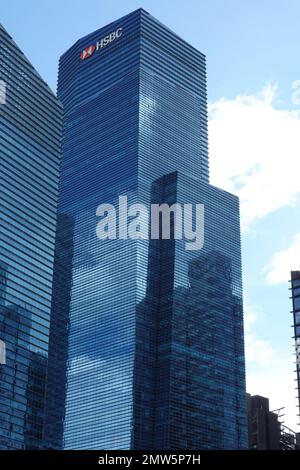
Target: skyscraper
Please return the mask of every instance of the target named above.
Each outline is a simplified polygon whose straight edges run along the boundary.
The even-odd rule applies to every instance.
[[[293,325],[295,345],[295,349],[296,365],[295,367],[296,371],[296,389],[298,393],[298,420],[300,415],[300,271],[291,271],[291,285],[292,303]]]
[[[284,407],[270,412],[269,405],[269,399],[258,395],[251,396],[250,394],[247,394],[248,416],[248,434],[249,450],[293,450],[297,449],[297,434],[292,430],[283,424],[282,418],[284,415],[282,413]]]
[[[0,372],[0,449],[38,449],[44,447],[45,399],[50,313],[52,285],[59,171],[62,110],[57,98],[38,74],[4,28],[0,25],[0,171],[1,179],[0,250],[0,345],[1,349]]]
[[[205,56],[144,11],[140,9],[79,40],[60,58],[58,94],[64,106],[63,162],[59,208],[58,246],[65,245],[57,254],[54,281],[53,321],[58,318],[64,335],[69,332],[68,353],[62,341],[55,349],[58,359],[67,356],[67,389],[64,397],[62,382],[56,379],[58,394],[65,403],[65,413],[54,409],[49,418],[53,431],[53,447],[57,446],[62,434],[61,422],[64,417],[64,446],[68,449],[202,449],[241,449],[247,447],[247,420],[245,386],[239,211],[238,198],[208,184],[208,165]],[[116,208],[120,196],[126,196],[129,204],[205,204],[204,248],[198,251],[186,250],[185,240],[176,239],[129,239],[124,231],[116,239],[98,240],[96,208],[105,202]],[[59,359],[59,371],[64,373],[63,360]]]
[[[269,410],[269,399],[258,395],[252,396],[247,393],[248,411],[248,426],[249,448],[251,450],[280,450],[281,430],[281,426],[277,414]]]

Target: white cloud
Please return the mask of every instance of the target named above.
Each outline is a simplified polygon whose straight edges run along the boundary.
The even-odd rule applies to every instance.
[[[248,226],[251,222],[283,207],[294,203],[300,191],[299,179],[300,169],[300,111],[279,110],[275,108],[277,86],[268,84],[258,93],[251,95],[239,95],[231,100],[223,98],[209,105],[209,138],[211,173],[211,183],[239,195],[241,202],[241,212],[243,223]]]
[[[264,368],[270,366],[275,354],[275,352],[270,342],[267,340],[259,338],[253,328],[256,327],[257,315],[251,307],[245,308],[245,314],[244,318],[245,324],[245,354],[247,362],[254,363],[259,366]]]
[[[251,362],[252,361],[263,367],[269,367],[274,355],[274,351],[269,341],[265,340],[260,340],[253,334],[245,334],[245,344],[247,360]]]
[[[252,395],[260,395],[269,398],[270,404],[270,409],[273,410],[284,407],[284,424],[295,431],[298,431],[297,410],[297,402],[295,386],[295,377],[292,350],[292,346],[290,351],[279,351],[274,348],[270,341],[261,338],[257,332],[257,324],[260,312],[259,307],[248,305],[245,309],[245,344],[247,393],[248,391]]]
[[[300,171],[300,111],[276,108],[277,85],[269,84],[257,93],[250,95],[239,95],[232,99],[223,98],[209,105],[209,139],[211,174],[211,183],[240,196],[242,223],[248,227],[254,222],[284,207],[295,204],[300,193],[299,177]],[[269,342],[268,331],[261,334],[258,326],[260,314],[259,307],[245,306],[245,346],[247,370],[247,390],[252,394],[259,394],[269,398],[271,410],[285,406],[285,424],[296,430],[297,415],[294,366],[291,351],[283,351],[277,348],[276,339]],[[300,233],[297,234],[289,247],[275,254],[263,271],[267,282],[271,284],[287,283],[291,269],[299,269]]]
[[[263,268],[262,272],[265,276],[265,281],[270,285],[278,285],[283,283],[286,284],[290,277],[290,270],[300,270],[300,232],[295,236],[291,245],[287,248],[277,252],[273,256],[267,266]]]
[[[283,411],[284,415],[283,420],[285,425],[297,432],[299,429],[297,415],[297,402],[295,386],[295,375],[292,370],[290,358],[287,358],[286,364],[274,362],[271,367],[247,372],[247,391],[253,395],[260,395],[269,398],[270,402],[270,409],[273,410],[285,407]]]

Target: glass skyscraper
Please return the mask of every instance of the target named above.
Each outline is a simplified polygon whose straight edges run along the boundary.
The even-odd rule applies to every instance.
[[[210,185],[208,167],[205,57],[141,8],[79,40],[60,58],[58,95],[64,106],[63,156],[54,282],[53,322],[62,330],[53,341],[58,374],[53,373],[53,393],[60,397],[60,408],[53,407],[49,415],[53,447],[63,446],[67,449],[241,449],[247,448],[247,426],[244,360],[239,205],[236,197]],[[99,240],[96,235],[97,207],[104,202],[117,206],[119,196],[127,196],[128,204],[204,204],[204,247],[198,251],[186,250],[185,240],[127,239],[124,235],[114,240]],[[68,336],[68,350],[61,338]],[[67,388],[61,379],[67,372]]]
[[[0,171],[1,185],[0,242],[0,345],[1,349],[0,372],[0,449],[40,449],[44,447],[45,420],[45,401],[52,286],[58,189],[62,115],[62,108],[54,94],[34,69],[4,28],[0,24]]]

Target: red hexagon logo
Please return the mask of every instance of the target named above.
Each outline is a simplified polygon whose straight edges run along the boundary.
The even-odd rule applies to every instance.
[[[90,45],[84,49],[80,55],[80,57],[83,61],[84,60],[88,58],[95,52],[96,48],[96,46],[94,45]]]

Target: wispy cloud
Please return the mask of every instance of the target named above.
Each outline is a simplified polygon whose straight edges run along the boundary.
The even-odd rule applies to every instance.
[[[246,359],[248,363],[254,363],[259,366],[264,368],[270,366],[273,359],[275,355],[275,351],[269,341],[264,339],[260,338],[256,332],[257,313],[255,312],[253,308],[249,306],[245,308],[245,351]]]
[[[276,108],[277,93],[277,84],[269,84],[258,92],[250,95],[240,95],[230,99],[223,98],[209,105],[209,140],[212,183],[240,196],[242,223],[248,227],[268,215],[285,207],[294,205],[300,193],[299,177],[300,171],[300,111]],[[259,306],[253,306],[246,298],[245,317],[245,345],[247,369],[247,388],[250,393],[263,395],[269,398],[271,409],[286,406],[286,423],[296,430],[296,401],[295,396],[292,351],[283,351],[279,349],[275,339],[269,339],[268,332],[260,329],[260,319],[261,311]],[[263,270],[263,274],[267,283],[276,285],[288,281],[290,269],[300,269],[300,232],[287,247],[275,253]]]
[[[300,170],[300,111],[295,111],[276,109],[277,84],[268,84],[260,92],[250,95],[240,95],[231,100],[223,98],[209,105],[209,134],[211,173],[212,183],[239,195],[241,202],[241,212],[243,223],[248,226],[251,222],[294,202],[300,192],[299,178]]]
[[[291,364],[292,362],[288,356],[285,364],[284,362],[273,364],[273,367],[247,372],[247,391],[253,395],[261,395],[270,398],[270,408],[272,410],[284,407],[283,411],[284,415],[283,420],[285,424],[296,431],[298,430],[297,409],[297,403],[294,378],[295,379]],[[273,372],[275,368],[276,373]]]
[[[261,340],[257,338],[255,334],[245,334],[245,343],[247,360],[251,362],[255,362],[259,365],[263,367],[270,367],[271,363],[274,356],[274,351],[269,341],[265,340]]]
[[[300,232],[294,238],[290,246],[285,249],[279,251],[273,255],[269,263],[263,268],[262,273],[265,277],[266,284],[273,285],[286,284],[290,276],[290,270],[300,270]]]
[[[297,430],[297,402],[294,382],[294,378],[292,349],[283,352],[276,350],[273,344],[258,333],[259,316],[261,313],[259,306],[255,306],[247,305],[245,309],[245,350],[247,370],[247,391],[253,395],[261,395],[270,399],[270,408],[274,410],[279,408],[284,407],[284,418],[285,424],[295,430]]]

